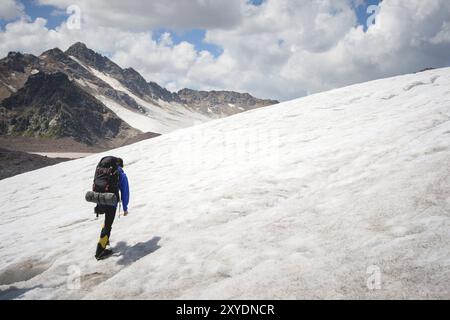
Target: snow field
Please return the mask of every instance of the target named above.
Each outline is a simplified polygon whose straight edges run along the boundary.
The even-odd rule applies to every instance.
[[[68,298],[207,299],[400,298],[450,298],[450,165],[450,69],[446,68],[359,84],[212,121],[108,152],[124,159],[131,190],[130,216],[115,220],[111,241],[116,254],[107,260],[98,263],[93,256],[102,221],[95,221],[91,204],[84,202],[84,194],[91,186],[94,169],[102,154],[59,164],[0,181],[2,199],[0,206],[0,298],[39,299],[64,299]],[[368,286],[373,270],[379,270],[377,290]]]

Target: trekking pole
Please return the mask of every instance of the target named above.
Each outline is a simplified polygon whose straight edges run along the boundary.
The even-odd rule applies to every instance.
[[[118,216],[120,220],[121,210],[121,200],[119,203],[119,216]]]

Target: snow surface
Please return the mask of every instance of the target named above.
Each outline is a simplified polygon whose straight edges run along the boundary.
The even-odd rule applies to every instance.
[[[315,95],[217,120],[117,149],[110,153],[124,158],[131,189],[130,214],[114,221],[111,243],[116,255],[98,263],[93,256],[102,221],[94,218],[92,205],[84,201],[84,192],[90,189],[95,166],[102,154],[62,163],[0,181],[0,298],[34,299],[175,298],[209,299],[266,298],[450,298],[450,68],[430,71],[360,84]]]

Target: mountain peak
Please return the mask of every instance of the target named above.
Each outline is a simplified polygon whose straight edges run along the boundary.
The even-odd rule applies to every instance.
[[[134,68],[130,67],[123,69],[124,72],[132,74],[138,74],[138,73]]]
[[[80,42],[76,42],[67,49],[66,52],[69,51],[75,51],[73,50],[80,51],[89,50],[89,48],[84,43]]]
[[[117,74],[122,72],[122,69],[108,58],[87,47],[84,43],[78,42],[67,49],[65,53],[78,59],[87,65],[92,67],[98,70],[98,71],[105,72],[109,74]]]
[[[54,49],[50,49],[44,52],[40,55],[41,57],[50,56],[54,57],[56,58],[61,57],[65,55],[63,51],[61,49],[57,48],[52,48]]]
[[[10,51],[7,56],[9,58],[15,58],[19,57],[19,58],[23,57],[23,54],[19,52],[11,51]]]
[[[66,54],[72,56],[76,57],[76,58],[89,61],[102,59],[103,57],[97,53],[93,50],[88,48],[84,43],[80,42],[76,42],[65,51]]]
[[[7,69],[10,72],[16,72],[25,73],[25,66],[32,64],[34,65],[38,59],[38,58],[30,54],[23,54],[19,52],[10,51],[6,57],[0,60],[1,70],[2,68],[4,73]],[[6,81],[6,77],[1,80]]]

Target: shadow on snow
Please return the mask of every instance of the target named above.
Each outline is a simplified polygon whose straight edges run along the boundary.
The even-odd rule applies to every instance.
[[[162,238],[158,236],[156,236],[151,239],[145,242],[141,242],[136,244],[132,246],[128,246],[126,242],[122,241],[117,243],[117,244],[113,249],[113,251],[120,253],[120,258],[117,263],[120,265],[129,265],[135,262],[145,256],[154,252],[161,247],[157,244]]]

